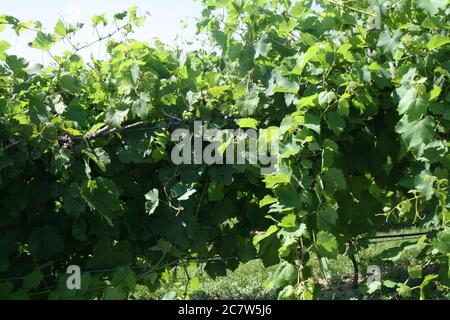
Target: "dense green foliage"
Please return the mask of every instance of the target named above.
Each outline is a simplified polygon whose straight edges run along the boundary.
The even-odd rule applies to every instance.
[[[107,41],[108,60],[84,61],[79,53],[89,45],[74,44],[71,39],[83,26],[58,23],[50,34],[35,22],[22,22],[10,16],[0,16],[0,28],[13,28],[17,33],[36,32],[36,39],[29,45],[50,53],[57,41],[67,43],[68,51],[54,58],[52,65],[30,67],[26,60],[6,52],[10,44],[0,40],[0,279],[1,298],[89,298],[124,299],[138,282],[157,287],[170,276],[170,268],[176,265],[192,271],[202,260],[209,275],[220,275],[244,262],[259,256],[267,267],[279,263],[270,286],[280,291],[279,298],[311,299],[317,297],[319,287],[306,263],[312,255],[320,256],[320,267],[326,276],[329,261],[341,253],[354,254],[385,223],[409,222],[431,230],[413,246],[420,248],[420,263],[408,276],[421,279],[420,298],[426,298],[432,287],[449,294],[450,208],[448,181],[450,168],[449,15],[448,0],[414,0],[380,1],[379,11],[363,1],[317,1],[323,10],[313,11],[311,1],[267,0],[204,0],[205,8],[197,26],[200,33],[209,37],[212,47],[191,52],[131,40],[133,27],[142,25],[144,19],[133,9],[116,15],[111,23],[118,29],[96,40]],[[277,173],[262,177],[258,165],[173,165],[169,156],[173,146],[169,133],[177,127],[191,128],[194,119],[206,121],[209,127],[234,128],[241,118],[248,118],[260,128],[277,127],[283,137],[279,156],[282,161]],[[70,291],[66,287],[65,267],[79,264],[83,271],[82,290]],[[109,23],[105,15],[92,18],[93,27],[100,31]],[[384,283],[397,288],[400,296],[408,297],[408,282],[397,283]],[[422,267],[433,264],[435,272],[422,276]],[[117,34],[125,34],[125,40],[114,40]]]

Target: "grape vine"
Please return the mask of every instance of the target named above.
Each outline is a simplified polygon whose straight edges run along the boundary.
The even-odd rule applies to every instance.
[[[269,286],[279,291],[279,299],[316,299],[320,288],[307,263],[315,255],[325,276],[329,260],[343,253],[353,258],[385,224],[408,223],[428,229],[411,247],[420,248],[420,264],[404,283],[396,284],[399,297],[406,297],[416,289],[424,300],[434,288],[449,296],[450,202],[448,183],[450,167],[450,65],[449,0],[377,1],[316,1],[318,8],[309,0],[203,0],[204,9],[197,23],[198,32],[208,37],[208,45],[199,50],[172,49],[158,41],[151,45],[133,39],[133,29],[142,26],[145,19],[134,7],[109,19],[103,15],[93,17],[92,26],[99,38],[87,44],[74,43],[75,35],[87,28],[81,24],[72,25],[60,20],[50,33],[38,21],[23,22],[11,16],[0,16],[0,31],[9,27],[19,35],[25,32],[36,34],[30,46],[47,53],[53,59],[51,64],[31,66],[25,59],[8,53],[9,43],[0,40],[0,279],[0,298],[103,299],[126,299],[139,282],[156,289],[175,265],[187,270],[203,263],[209,275],[216,277],[251,259],[260,258],[266,266],[279,265]],[[211,128],[236,128],[241,118],[259,128],[277,127],[282,136],[277,173],[261,176],[258,165],[173,165],[171,133],[176,128],[192,129],[194,120],[204,121]],[[68,290],[64,270],[70,265],[80,265],[82,272],[82,290]],[[85,60],[80,54],[84,49],[105,42],[108,58]],[[52,53],[56,43],[64,43],[69,49],[59,56]],[[436,271],[422,276],[421,270],[431,264]],[[408,287],[411,279],[422,281],[418,287]],[[109,25],[113,31],[101,33]]]

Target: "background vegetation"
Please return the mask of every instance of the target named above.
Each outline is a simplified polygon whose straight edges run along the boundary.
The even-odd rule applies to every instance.
[[[36,36],[30,45],[53,58],[53,64],[30,66],[26,60],[6,52],[10,44],[0,40],[0,298],[26,299],[128,299],[130,295],[138,297],[192,298],[225,296],[290,299],[349,298],[418,298],[449,297],[450,207],[448,180],[450,167],[449,16],[448,0],[351,1],[323,0],[314,8],[310,0],[203,0],[204,9],[197,23],[198,33],[209,38],[211,46],[188,52],[182,48],[170,49],[160,42],[150,44],[133,39],[133,29],[142,25],[145,18],[134,7],[110,17],[93,16],[91,28],[99,38],[90,43],[74,43],[73,36],[86,26],[59,21],[52,30],[44,30],[39,22],[0,16],[0,29],[11,28],[17,33],[34,32]],[[282,136],[276,173],[262,176],[258,165],[174,165],[169,157],[174,146],[170,133],[178,127],[192,130],[193,120],[202,120],[208,128],[269,128]],[[396,263],[391,271],[384,261],[380,267],[390,276],[366,287],[337,294],[333,283],[345,282],[351,274],[348,261],[354,260],[358,256],[363,278],[365,263],[381,264],[381,258]],[[410,243],[393,242],[391,250],[379,254],[384,245],[370,245],[376,235],[405,225],[420,229],[423,234]],[[83,60],[79,52],[98,42],[105,43],[109,56],[107,60]],[[82,289],[67,290],[65,269],[70,265],[82,267]],[[51,48],[61,41],[68,47],[63,55],[54,55]],[[222,151],[236,144],[231,138],[221,145]],[[414,252],[403,267],[401,256]]]

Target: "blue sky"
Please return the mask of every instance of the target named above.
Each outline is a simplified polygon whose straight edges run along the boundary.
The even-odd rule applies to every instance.
[[[51,30],[57,21],[62,17],[68,22],[80,21],[86,23],[85,27],[77,41],[83,43],[96,38],[90,27],[92,15],[105,13],[109,17],[134,5],[142,12],[149,11],[151,15],[144,26],[135,32],[134,37],[141,41],[150,41],[156,37],[169,44],[174,42],[176,35],[180,34],[185,41],[193,40],[195,31],[195,18],[201,13],[201,4],[197,1],[189,0],[91,0],[32,0],[0,1],[0,14],[12,15],[21,20],[40,20],[45,27]],[[36,63],[48,63],[50,59],[48,55],[38,50],[30,48],[27,45],[34,37],[32,32],[26,32],[18,38],[13,31],[5,31],[0,34],[0,39],[8,41],[12,46],[7,53],[16,54]],[[104,54],[100,47],[87,49],[82,55],[88,56],[92,53],[100,56]],[[184,19],[189,27],[183,30],[179,22]],[[63,50],[63,45],[51,50],[57,52]],[[104,34],[108,34],[108,30],[104,30]]]

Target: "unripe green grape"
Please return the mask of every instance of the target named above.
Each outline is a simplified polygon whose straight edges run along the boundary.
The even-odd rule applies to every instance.
[[[194,114],[190,111],[187,110],[183,111],[182,115],[182,119],[184,120],[188,120],[192,119],[193,115]]]

